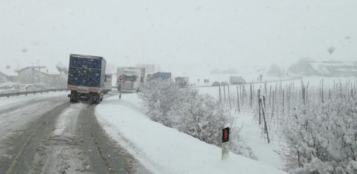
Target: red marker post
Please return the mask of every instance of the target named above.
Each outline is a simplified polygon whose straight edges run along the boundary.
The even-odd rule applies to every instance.
[[[225,127],[222,131],[222,160],[226,159],[228,157],[229,147],[229,135],[230,129],[228,126],[226,129]]]

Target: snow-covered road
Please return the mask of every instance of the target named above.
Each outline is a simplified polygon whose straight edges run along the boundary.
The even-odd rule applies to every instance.
[[[84,154],[84,150],[78,146],[78,138],[76,132],[77,122],[79,114],[82,109],[87,105],[79,103],[77,104],[72,104],[60,114],[57,118],[54,130],[51,133],[48,138],[44,139],[40,146],[41,150],[46,154],[46,161],[43,162],[44,166],[42,172],[43,174],[48,173],[90,173],[89,167],[89,163],[88,159]]]
[[[142,168],[140,164],[120,147],[113,143],[102,130],[97,121],[94,115],[94,110],[97,105],[91,105],[79,103],[70,103],[66,93],[58,93],[56,94],[46,94],[34,97],[28,96],[23,96],[1,100],[0,105],[0,173],[4,173],[8,174],[15,173],[90,173],[139,173],[135,168]],[[145,171],[143,168],[139,171]]]
[[[26,98],[22,97],[17,98],[13,98],[10,100],[3,99],[0,103],[1,106],[0,109],[0,154],[4,153],[3,142],[7,139],[14,134],[18,134],[26,130],[29,126],[33,122],[38,119],[44,114],[50,111],[61,104],[68,100],[63,97],[53,97],[57,95],[50,95],[48,96],[43,96],[40,98],[32,98],[34,97]]]

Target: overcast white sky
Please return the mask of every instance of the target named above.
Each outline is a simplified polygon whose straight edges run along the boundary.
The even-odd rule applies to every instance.
[[[5,63],[16,67],[18,59],[21,67],[30,65],[40,59],[39,63],[53,69],[59,61],[68,64],[69,54],[73,53],[103,56],[110,63],[116,66],[134,65],[138,63],[161,64],[162,69],[175,71],[179,69],[201,69],[209,70],[219,67],[236,67],[250,65],[258,65],[276,63],[280,65],[286,65],[302,57],[308,57],[318,60],[357,60],[357,0],[225,0],[221,1],[209,0],[100,0],[0,0],[0,51],[1,67]],[[336,48],[334,54],[329,54],[327,50],[331,46]]]

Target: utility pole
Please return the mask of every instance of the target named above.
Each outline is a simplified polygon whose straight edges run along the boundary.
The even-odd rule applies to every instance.
[[[32,83],[35,83],[35,77],[34,79],[35,75],[35,71],[37,67],[39,70],[38,75],[39,73],[39,82],[41,82],[41,76],[40,78],[41,74],[41,73],[40,69],[47,68],[44,66],[34,66],[34,63],[30,63],[32,64],[32,69],[31,67],[32,71]]]

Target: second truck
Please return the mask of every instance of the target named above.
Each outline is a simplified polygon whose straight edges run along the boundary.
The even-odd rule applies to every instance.
[[[118,91],[126,93],[130,93],[139,92],[140,90],[140,86],[146,82],[145,72],[145,68],[135,67],[118,67],[117,70],[117,75],[118,79],[117,83]]]

